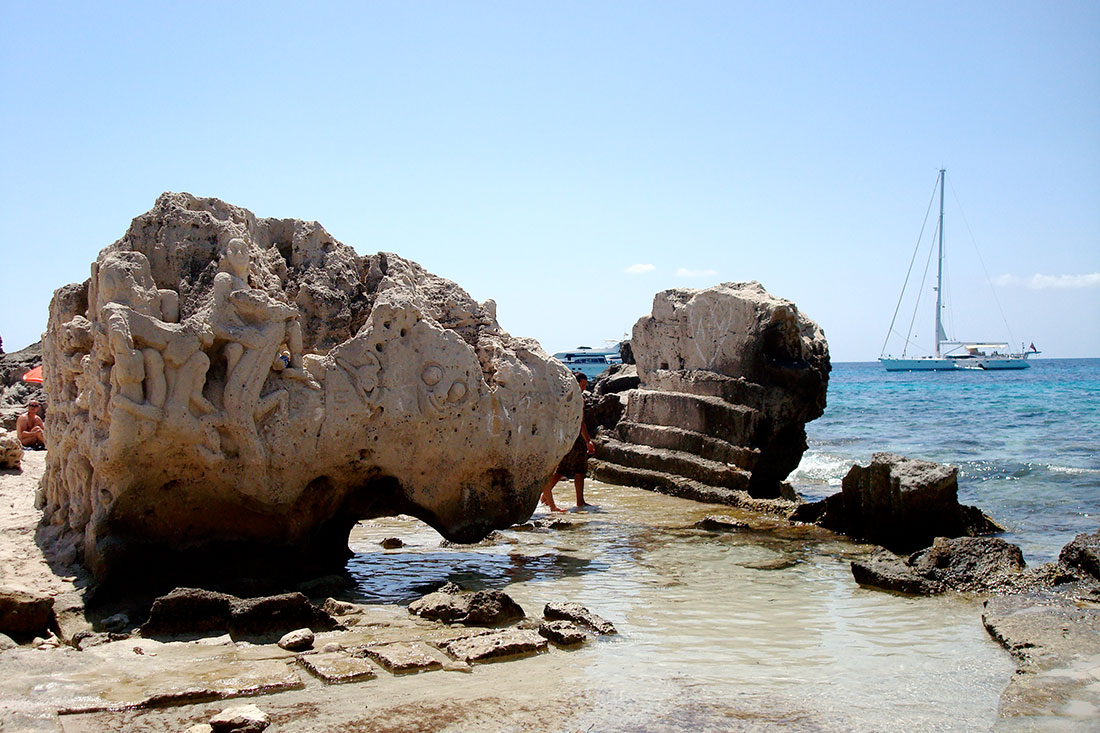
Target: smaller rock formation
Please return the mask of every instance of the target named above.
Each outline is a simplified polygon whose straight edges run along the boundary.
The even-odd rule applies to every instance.
[[[280,636],[302,628],[324,631],[339,628],[339,624],[329,615],[309,602],[302,593],[289,593],[272,596],[242,599],[228,594],[193,588],[178,588],[156,599],[150,610],[148,619],[141,629],[142,635],[147,637],[168,636],[201,636],[227,632],[236,637],[258,637],[276,634]]]
[[[1029,580],[1023,574],[1027,567],[1019,547],[999,538],[977,537],[948,538],[938,537],[930,547],[904,558],[884,549],[879,549],[867,559],[852,561],[851,568],[855,579],[860,585],[914,595],[931,595],[949,591],[977,593],[1004,592],[1015,590]]]
[[[611,622],[591,612],[581,604],[570,602],[564,603],[549,603],[545,605],[543,613],[544,618],[549,621],[564,620],[589,629],[598,634],[603,635],[616,634],[617,630]]]
[[[1003,528],[975,507],[958,504],[957,468],[887,453],[875,453],[869,466],[854,465],[842,481],[842,491],[818,502],[802,505],[792,515],[790,519],[814,523],[857,539],[875,543],[899,553],[910,553],[930,545],[936,537],[974,536],[1002,532]]]
[[[439,648],[455,659],[469,664],[483,662],[497,661],[531,655],[546,651],[548,642],[535,631],[522,629],[510,628],[492,632],[460,637],[439,643]]]
[[[1100,582],[1100,532],[1090,534],[1079,534],[1061,550],[1059,557],[1059,564],[1077,570],[1094,580]]]
[[[302,628],[290,632],[281,637],[277,643],[279,647],[289,651],[303,651],[312,648],[315,638],[313,631],[308,628]]]
[[[24,453],[24,449],[18,438],[17,433],[4,430],[0,430],[0,469],[20,469]]]
[[[667,290],[654,296],[652,314],[637,321],[630,348],[636,365],[619,367],[594,386],[603,429],[597,440],[596,460],[590,463],[598,479],[698,499],[738,505],[741,497],[776,498],[785,493],[782,482],[797,465],[806,446],[804,424],[823,413],[830,365],[824,333],[791,302],[770,295],[758,282],[722,284],[705,290]]]
[[[270,725],[270,717],[253,704],[231,706],[210,719],[209,725],[217,733],[259,733]]]
[[[0,633],[20,638],[33,636],[37,634],[45,634],[56,624],[53,611],[54,599],[46,594],[13,587],[0,587]]]
[[[583,643],[588,640],[588,635],[572,622],[565,620],[554,620],[552,621],[544,621],[539,624],[538,631],[540,635],[557,644],[564,646],[573,646]]]
[[[509,595],[497,590],[482,590],[471,593],[463,591],[457,584],[448,582],[437,590],[424,596],[410,604],[408,608],[410,613],[427,619],[476,626],[493,626],[505,624],[525,617],[525,612]]]

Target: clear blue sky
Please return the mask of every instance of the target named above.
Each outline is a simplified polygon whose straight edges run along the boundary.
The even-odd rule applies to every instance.
[[[939,167],[947,167],[952,323],[962,338],[1009,338],[994,300],[1001,303],[1015,342],[1033,341],[1050,357],[1100,356],[1100,3],[1094,2],[386,2],[148,2],[66,3],[4,1],[0,34],[0,237],[0,333],[9,352],[39,339],[54,288],[87,278],[89,263],[166,189],[218,197],[266,216],[315,220],[359,252],[393,251],[457,282],[479,300],[495,298],[501,325],[514,334],[537,338],[549,352],[623,336],[661,289],[754,279],[795,303],[825,329],[835,361],[869,360],[878,357]],[[966,269],[976,240],[990,277]],[[931,343],[931,311],[918,316],[916,339]]]

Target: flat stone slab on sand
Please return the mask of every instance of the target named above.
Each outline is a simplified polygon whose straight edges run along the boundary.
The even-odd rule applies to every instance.
[[[409,673],[439,669],[443,666],[442,661],[434,656],[427,645],[417,642],[395,642],[390,644],[368,645],[355,650],[356,655],[365,655],[391,673]]]
[[[495,661],[500,661],[506,658],[520,658],[546,651],[548,642],[534,630],[505,629],[500,631],[453,639],[439,644],[440,648],[455,659],[469,663]]]
[[[377,677],[372,664],[363,658],[354,656],[344,651],[298,655],[297,660],[302,666],[313,675],[327,684],[336,684],[368,680]]]

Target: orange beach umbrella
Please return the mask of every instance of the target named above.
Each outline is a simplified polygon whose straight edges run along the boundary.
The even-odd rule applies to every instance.
[[[40,365],[27,372],[22,376],[22,380],[26,382],[40,384],[43,382],[42,371],[42,366]]]

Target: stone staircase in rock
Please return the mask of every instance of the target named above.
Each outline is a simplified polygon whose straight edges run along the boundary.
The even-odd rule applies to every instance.
[[[597,479],[709,502],[775,511],[772,500],[754,499],[747,494],[760,453],[754,444],[765,419],[760,410],[744,402],[752,402],[754,385],[713,374],[686,380],[683,375],[665,374],[660,379],[662,389],[639,388],[622,393],[627,403],[622,416],[614,428],[601,430],[596,438],[597,452],[589,464]],[[735,394],[741,401],[735,402],[726,398]],[[785,501],[780,511],[789,509]],[[676,390],[690,387],[691,392]]]

